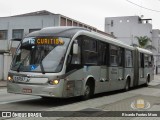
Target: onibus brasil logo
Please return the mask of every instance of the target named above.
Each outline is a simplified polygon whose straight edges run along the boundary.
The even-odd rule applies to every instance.
[[[149,109],[151,106],[149,102],[144,100],[145,99],[140,99],[142,98],[138,99],[132,102],[131,104],[131,108],[135,110],[140,110]]]

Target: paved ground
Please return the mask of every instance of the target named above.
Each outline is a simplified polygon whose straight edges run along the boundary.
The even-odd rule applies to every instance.
[[[140,87],[135,89],[129,90],[131,91],[125,92],[119,91],[96,95],[94,98],[86,101],[80,101],[72,102],[69,104],[59,105],[45,109],[42,110],[47,111],[80,111],[73,114],[73,112],[71,116],[89,116],[97,116],[99,117],[64,117],[66,118],[58,117],[51,117],[41,118],[37,118],[37,120],[57,120],[55,119],[62,120],[91,120],[89,119],[96,120],[144,120],[160,120],[160,117],[103,117],[106,113],[99,111],[110,111],[108,112],[115,111],[160,111],[160,75],[156,75],[158,76],[155,76],[155,80],[151,82],[149,87]],[[144,109],[138,109],[136,106],[135,102],[140,99],[145,101],[145,105]],[[24,118],[22,119],[32,120],[36,120],[36,118]],[[22,118],[12,118],[12,120],[21,120]],[[83,112],[87,110],[88,111],[92,111],[92,113]],[[45,101],[52,106],[51,102]],[[67,112],[66,113],[67,115],[71,114],[71,113]],[[114,116],[115,115],[119,113],[114,112]],[[73,99],[68,99],[71,100]]]
[[[1,80],[0,83],[0,88],[5,87],[6,87],[7,84],[7,80]]]

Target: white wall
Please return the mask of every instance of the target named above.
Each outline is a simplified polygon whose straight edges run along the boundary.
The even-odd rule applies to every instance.
[[[12,59],[12,55],[7,53],[5,53],[3,59],[4,57],[4,65],[3,63],[4,67],[4,71],[3,80],[7,80],[8,72],[10,68],[10,66]]]
[[[9,45],[7,44],[9,44],[8,41],[9,40],[0,40],[0,51],[8,51],[9,49]]]
[[[138,42],[136,38],[134,37],[139,36],[149,36],[147,37],[152,38],[152,33],[151,35],[152,29],[152,25],[149,23],[146,24],[142,23],[139,22],[139,17],[137,16],[127,16],[123,17],[109,17],[105,18],[105,32],[111,33],[112,31],[117,38],[118,39],[125,43],[129,45],[132,45],[134,42],[134,44],[138,44]],[[111,22],[113,19],[113,26],[111,26]]]
[[[10,65],[12,60],[12,56],[10,54],[6,53],[2,54],[0,54],[0,80],[7,80],[8,72],[10,68]]]
[[[155,48],[158,50],[154,50],[152,51],[154,55],[155,60],[154,61],[155,66],[159,67],[160,65],[160,30],[156,29],[152,30],[152,45],[156,47]],[[160,73],[160,68],[156,69],[159,70],[157,72]],[[154,72],[156,73],[156,71]]]

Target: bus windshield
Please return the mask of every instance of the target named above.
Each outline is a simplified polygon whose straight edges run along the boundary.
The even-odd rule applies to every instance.
[[[41,73],[50,72],[48,73],[52,72],[55,73],[60,72],[63,66],[63,64],[67,47],[70,41],[70,38],[56,37],[30,37],[28,38],[24,38],[21,42],[15,53],[11,67],[11,70],[17,71],[28,72],[43,72]]]

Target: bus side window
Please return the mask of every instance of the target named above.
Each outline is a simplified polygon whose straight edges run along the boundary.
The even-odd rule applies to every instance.
[[[110,48],[110,65],[113,66],[118,66],[118,47],[111,45]]]
[[[144,68],[144,54],[142,53],[140,53],[140,68]]]
[[[101,42],[99,42],[98,47],[98,54],[99,58],[98,56],[99,60],[99,65],[107,65],[107,59],[108,53],[107,55],[108,51],[108,44]]]
[[[150,68],[151,67],[153,66],[153,62],[154,60],[152,55],[151,54],[148,58],[148,59],[149,64],[148,62]]]
[[[82,44],[83,52],[83,62],[84,64],[88,64],[97,65],[98,61],[96,60],[98,60],[97,55],[97,41],[95,39],[87,37],[85,37],[83,41],[83,46]]]
[[[125,66],[128,67],[133,67],[133,56],[132,51],[126,50],[125,53]]]
[[[123,48],[119,48],[118,55],[119,56],[118,61],[118,65],[122,67],[124,66],[124,60],[125,62],[124,57],[124,49]]]
[[[144,67],[148,67],[149,65],[149,56],[145,54],[144,57]]]

